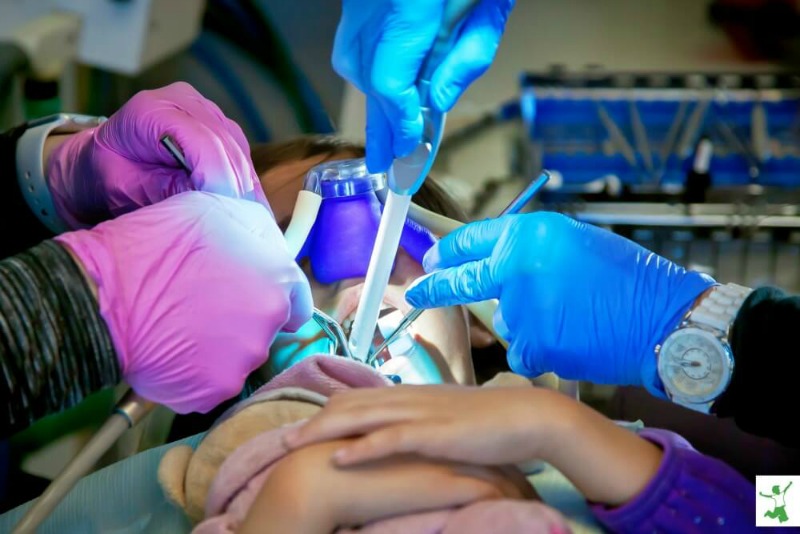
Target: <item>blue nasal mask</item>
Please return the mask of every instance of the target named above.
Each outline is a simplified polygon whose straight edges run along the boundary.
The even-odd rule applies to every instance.
[[[344,279],[365,277],[376,238],[383,206],[376,193],[386,187],[385,174],[372,174],[367,171],[365,160],[361,158],[324,163],[310,170],[305,180],[304,191],[312,191],[321,197],[318,214],[297,257],[298,261],[308,258],[315,279],[324,284],[334,283]],[[400,245],[410,256],[420,263],[425,253],[435,242],[434,236],[424,227],[409,219],[405,224]]]

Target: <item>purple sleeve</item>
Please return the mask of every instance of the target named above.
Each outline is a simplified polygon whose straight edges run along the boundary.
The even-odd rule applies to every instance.
[[[613,532],[637,533],[670,532],[691,533],[755,531],[755,490],[753,485],[727,464],[698,452],[684,439],[676,434],[664,430],[646,429],[638,434],[660,447],[664,452],[661,464],[656,474],[642,492],[624,506],[612,508],[601,505],[593,505],[592,509],[597,519]]]

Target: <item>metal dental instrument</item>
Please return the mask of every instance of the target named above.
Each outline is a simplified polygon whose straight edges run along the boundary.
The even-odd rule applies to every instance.
[[[412,196],[421,186],[430,171],[439,148],[444,128],[445,114],[434,109],[430,104],[429,88],[433,74],[451,49],[453,41],[458,37],[460,28],[467,15],[477,3],[477,0],[449,0],[446,5],[441,25],[430,52],[424,60],[417,82],[423,120],[423,135],[420,143],[410,155],[395,159],[388,173],[389,192],[378,230],[349,342],[354,358],[363,362],[367,361],[378,319],[380,303],[389,280],[405,222],[408,214]]]
[[[547,170],[543,170],[537,178],[529,183],[504,209],[499,215],[500,216],[519,213],[532,199],[550,179],[550,174]],[[415,308],[404,317],[396,328],[373,352],[368,363],[393,342],[413,324],[425,310],[421,308]]]
[[[714,122],[714,126],[729,145],[745,159],[748,165],[748,172],[751,179],[759,178],[761,166],[757,156],[753,154],[747,144],[740,139],[729,124],[723,120],[717,118]]]
[[[759,96],[751,112],[751,143],[752,149],[761,165],[765,163],[771,158],[771,152],[769,130],[766,108],[759,92]]]
[[[634,170],[638,170],[638,166],[634,149],[628,142],[623,134],[602,103],[597,101],[597,110],[598,116],[612,141],[627,162]]]
[[[190,174],[191,174],[191,170],[188,165],[183,154],[174,142],[170,136],[164,135],[160,140],[161,143],[173,157],[183,170]]]
[[[373,351],[371,356],[367,363],[370,364],[374,358],[393,342],[411,326],[411,324],[426,310],[423,308],[415,308],[406,315],[405,315],[394,331]]]
[[[629,104],[630,108],[631,121],[634,138],[637,150],[642,156],[645,168],[651,179],[654,173],[654,168],[651,150],[648,142],[646,129],[643,122],[637,106],[635,100],[631,99]]]
[[[312,318],[334,342],[334,354],[338,354],[338,351],[341,349],[345,357],[353,359],[349,348],[346,337],[339,323],[331,317],[314,306]]]
[[[139,423],[157,406],[129,389],[116,406],[112,414],[86,445],[53,481],[48,486],[42,494],[32,505],[14,529],[13,534],[35,532],[37,528],[49,515],[80,479],[86,475],[108,449],[120,438],[125,431]],[[169,136],[163,136],[160,141],[185,171],[191,172],[181,151]]]
[[[678,155],[682,160],[691,156],[697,143],[700,131],[707,111],[710,105],[710,100],[706,99],[698,102],[688,120],[685,128],[679,142],[678,149]]]
[[[669,159],[674,150],[675,145],[677,141],[681,126],[689,104],[685,101],[681,101],[679,105],[678,109],[670,126],[660,153],[660,164],[654,180],[658,186],[659,185],[665,173]]]

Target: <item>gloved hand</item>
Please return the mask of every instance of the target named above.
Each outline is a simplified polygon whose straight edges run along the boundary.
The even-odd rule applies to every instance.
[[[156,202],[178,193],[191,190],[199,190],[258,201],[268,206],[250,158],[249,145],[240,127],[225,116],[219,108],[186,83],[178,82],[159,89],[139,92],[100,126],[73,134],[53,151],[46,163],[45,173],[58,213],[71,228],[82,228]],[[192,174],[187,174],[159,141],[168,134],[182,151]]]
[[[368,169],[373,172],[384,172],[394,159],[409,154],[419,142],[423,129],[419,96],[415,85],[422,63],[432,46],[441,22],[447,0],[343,0],[342,17],[336,34],[333,53],[333,66],[338,73],[367,95],[367,118],[366,153]],[[493,60],[509,14],[514,5],[514,0],[479,0],[468,16],[452,49],[432,76],[430,89],[433,108],[447,112],[472,82],[486,71]]]
[[[267,360],[269,347],[279,329],[297,330],[311,315],[311,295],[307,280],[286,249],[283,237],[271,215],[257,203],[200,192],[188,192],[101,224],[92,229],[65,233],[55,238],[72,252],[96,287],[100,311],[109,329],[124,378],[138,394],[181,413],[195,411],[206,412],[239,392],[248,374]]]
[[[563,378],[622,385],[644,385],[655,395],[664,394],[657,376],[654,350],[677,325],[696,298],[715,283],[710,277],[683,268],[618,235],[555,213],[513,215],[468,225],[445,237],[427,253],[424,263],[427,272],[440,268],[407,290],[406,299],[414,306],[427,308],[498,298],[500,317],[495,316],[495,327],[509,342],[508,361],[515,372],[529,377],[552,371]]]

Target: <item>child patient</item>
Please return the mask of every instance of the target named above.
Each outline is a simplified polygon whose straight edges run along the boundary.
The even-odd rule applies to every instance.
[[[403,453],[403,432],[390,433],[397,455],[348,467],[332,461],[332,455],[353,441],[349,436],[370,432],[369,420],[360,419],[367,409],[345,410],[352,432],[331,430],[328,436],[318,422],[301,447],[293,432],[301,421],[314,417],[332,394],[354,395],[363,390],[367,400],[378,392],[406,391],[410,386],[394,386],[379,372],[360,363],[333,356],[316,355],[320,332],[311,325],[296,334],[281,336],[270,349],[270,359],[261,376],[270,381],[221,416],[194,452],[186,446],[169,450],[159,469],[159,478],[168,496],[183,508],[196,525],[196,532],[328,532],[352,529],[379,532],[565,532],[570,529],[559,513],[538,501],[517,463],[543,458],[563,473],[593,503],[598,519],[614,531],[706,531],[744,525],[752,516],[752,487],[725,464],[699,454],[675,434],[651,429],[639,435],[621,428],[594,411],[558,393],[535,389],[523,380],[523,388],[476,388],[495,392],[489,403],[461,404],[458,394],[440,406],[443,414],[483,409],[487,423],[460,437],[471,444],[471,452],[496,445],[495,434],[505,436],[489,462],[479,454],[455,459],[432,459],[416,453]],[[285,228],[307,170],[323,161],[363,156],[360,147],[326,139],[306,139],[254,150],[253,159],[276,218]],[[491,343],[490,334],[474,325],[465,311],[457,307],[428,311],[416,322],[414,335],[441,372],[442,382],[475,383],[470,353],[471,347]],[[318,281],[313,264],[303,261],[317,306],[342,322],[354,312],[364,277]],[[411,251],[400,249],[384,305],[406,312],[403,291],[423,270]],[[459,214],[430,179],[414,201],[446,215],[457,218]],[[390,403],[394,423],[414,416],[414,397],[407,402]],[[505,409],[504,392],[519,400]],[[550,446],[535,448],[538,439]],[[505,453],[510,461],[495,461]]]
[[[366,365],[339,357],[319,354],[320,329],[312,322],[295,334],[281,335],[270,349],[270,359],[261,376],[269,381],[251,396],[233,406],[219,418],[194,452],[188,447],[175,447],[163,458],[158,477],[170,499],[182,507],[200,532],[237,532],[260,490],[276,493],[260,511],[269,517],[268,524],[258,526],[257,532],[330,532],[337,528],[362,527],[369,531],[464,532],[482,523],[484,532],[503,525],[503,531],[566,531],[566,524],[558,513],[539,503],[515,513],[518,503],[536,496],[520,469],[510,466],[486,468],[463,463],[431,461],[411,455],[352,471],[335,470],[326,459],[326,449],[337,443],[324,444],[290,456],[280,442],[289,426],[316,413],[334,391],[365,387],[389,387],[392,383],[382,373],[401,373],[420,362],[403,362],[402,354],[394,354],[380,372]],[[292,214],[291,208],[309,168],[326,160],[361,156],[360,148],[327,139],[305,139],[254,151],[254,161],[277,219],[284,228]],[[471,359],[471,339],[478,345],[493,341],[486,330],[471,325],[466,311],[457,307],[428,312],[414,326],[414,333],[435,372],[428,371],[426,376],[438,382],[475,383]],[[332,279],[330,267],[325,272],[325,283],[318,281],[313,259],[301,262],[311,283],[315,306],[342,322],[354,314],[364,277],[345,253],[336,258],[347,267],[348,278]],[[399,250],[383,306],[407,312],[403,296],[406,287],[424,272],[416,258],[422,251]],[[433,182],[428,182],[416,199],[421,205],[456,218],[459,214]],[[498,524],[497,514],[506,518]]]

